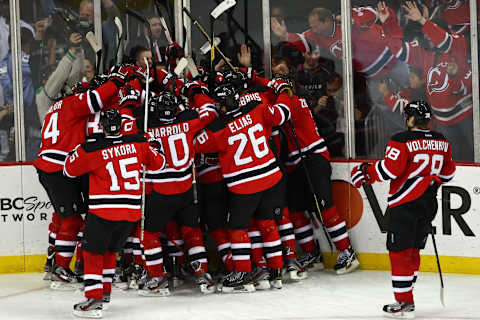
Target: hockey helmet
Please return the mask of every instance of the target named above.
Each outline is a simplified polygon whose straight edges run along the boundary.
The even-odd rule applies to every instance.
[[[249,81],[246,73],[242,71],[238,70],[233,71],[231,70],[229,71],[224,73],[224,78],[223,82],[231,84],[235,86],[238,90],[242,91],[248,89],[248,83]]]
[[[100,123],[103,129],[106,134],[115,134],[120,132],[121,128],[122,119],[120,114],[118,110],[116,109],[109,109],[102,111],[100,114]]]
[[[432,113],[430,105],[424,101],[420,100],[418,101],[413,101],[407,104],[407,105],[404,109],[404,113],[405,121],[408,121],[413,115],[415,125],[426,126],[431,119]]]
[[[173,94],[167,91],[165,91],[156,96],[152,97],[149,103],[149,111],[152,115],[154,117],[158,119],[165,120],[169,120],[174,119],[176,115],[178,110],[179,103],[177,97]]]
[[[239,108],[239,91],[235,85],[229,83],[225,83],[215,88],[213,94],[213,99],[218,103],[221,108],[223,106],[229,111]]]

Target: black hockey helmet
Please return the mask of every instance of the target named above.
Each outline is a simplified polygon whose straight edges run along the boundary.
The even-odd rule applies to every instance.
[[[115,134],[120,132],[121,128],[122,119],[120,114],[118,110],[116,109],[109,109],[102,111],[100,114],[100,123],[103,129],[106,134]]]
[[[109,77],[108,75],[101,74],[97,74],[99,75],[96,75],[90,80],[89,85],[90,83],[89,89],[94,90],[96,89],[108,81]]]
[[[240,91],[242,91],[248,89],[248,84],[249,82],[248,77],[246,73],[240,70],[230,70],[224,73],[224,78],[223,83],[228,83],[233,85]]]
[[[168,91],[164,91],[158,95],[151,98],[149,102],[149,111],[152,116],[158,119],[166,120],[170,120],[175,118],[178,110],[179,104],[177,97],[173,94]]]
[[[229,83],[224,84],[220,85],[215,88],[213,94],[213,99],[218,103],[220,107],[224,106],[229,111],[239,108],[239,91],[236,86]]]
[[[404,117],[407,122],[413,115],[415,125],[424,126],[428,124],[432,117],[432,113],[430,105],[424,101],[421,100],[417,101],[413,101],[407,104],[407,105],[404,109]]]

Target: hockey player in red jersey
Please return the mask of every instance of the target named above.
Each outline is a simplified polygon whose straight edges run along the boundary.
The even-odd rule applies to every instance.
[[[413,289],[417,278],[417,274],[420,264],[420,250],[425,248],[426,241],[429,233],[433,232],[431,223],[435,216],[438,208],[436,196],[440,185],[451,180],[455,173],[455,164],[452,159],[450,143],[443,135],[437,132],[428,130],[428,123],[432,117],[432,112],[429,105],[422,101],[415,101],[410,103],[405,107],[404,112],[407,131],[396,134],[390,140],[387,146],[384,159],[376,161],[372,164],[365,163],[352,169],[351,178],[354,186],[358,188],[364,183],[370,184],[390,180],[390,189],[388,199],[388,207],[386,213],[389,217],[387,241],[392,271],[392,283],[396,303],[383,306],[383,311],[389,316],[401,318],[414,318],[414,308]]]
[[[116,258],[115,253],[122,249],[130,232],[141,217],[141,205],[142,189],[140,179],[140,172],[143,165],[152,170],[162,170],[165,166],[165,158],[159,151],[160,147],[157,143],[152,147],[142,135],[121,135],[121,117],[117,109],[110,109],[102,112],[100,120],[105,136],[96,138],[76,147],[66,159],[63,171],[67,177],[74,178],[88,173],[89,181],[89,192],[88,211],[84,233],[83,245],[84,259],[84,289],[87,300],[74,305],[73,315],[81,317],[101,318],[103,305],[110,302],[111,284],[115,272]]]
[[[228,203],[230,214],[228,223],[234,267],[234,271],[225,277],[219,285],[219,289],[223,292],[248,292],[256,290],[250,278],[251,266],[251,244],[247,233],[251,218],[254,218],[263,240],[263,249],[267,259],[268,266],[271,270],[270,279],[274,286],[281,287],[282,249],[281,242],[274,219],[275,215],[279,215],[284,205],[284,189],[281,185],[282,174],[274,156],[267,143],[273,126],[281,125],[290,118],[290,112],[288,108],[289,98],[286,93],[280,93],[275,105],[266,104],[254,100],[240,108],[239,99],[239,93],[236,87],[230,84],[223,84],[214,89],[214,99],[219,105],[227,110],[226,114],[210,125],[208,129],[197,137],[197,150],[202,153],[218,152],[220,166],[223,177],[229,190],[229,199]]]
[[[147,188],[145,228],[143,244],[145,249],[146,268],[149,276],[143,289],[139,291],[139,295],[152,296],[169,295],[169,291],[166,274],[163,267],[162,248],[159,238],[160,234],[165,233],[167,224],[172,221],[177,221],[180,226],[180,231],[188,251],[190,264],[194,272],[196,281],[203,293],[211,293],[216,289],[210,275],[207,272],[207,256],[199,223],[200,209],[198,204],[196,190],[193,185],[193,165],[195,153],[193,144],[196,134],[218,117],[211,99],[206,95],[201,86],[196,83],[189,83],[184,86],[182,91],[189,98],[190,106],[196,109],[180,111],[180,104],[176,96],[167,91],[152,99],[150,103],[150,111],[152,115],[149,121],[148,130],[156,139],[162,143],[167,161],[167,168],[161,172],[153,171],[147,171],[146,178]],[[168,238],[172,242],[178,239]]]
[[[76,279],[69,266],[76,245],[77,235],[82,223],[82,217],[79,215],[86,212],[79,178],[72,179],[62,176],[63,165],[68,152],[80,143],[85,141],[85,129],[88,116],[102,109],[109,100],[117,95],[118,90],[136,70],[120,66],[113,69],[109,76],[102,78],[98,77],[94,78],[95,86],[84,92],[66,97],[54,103],[48,111],[45,117],[41,133],[42,141],[38,159],[34,163],[38,173],[40,182],[45,189],[52,203],[56,213],[61,217],[55,241],[55,263],[52,276],[52,287],[56,288],[65,284],[75,283]]]

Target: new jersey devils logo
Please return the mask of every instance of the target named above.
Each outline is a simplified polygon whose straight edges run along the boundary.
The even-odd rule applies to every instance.
[[[448,84],[449,78],[446,70],[447,65],[443,63],[439,65],[432,68],[428,71],[428,78],[427,76],[428,84],[428,92],[430,95],[436,92],[444,92],[448,88],[449,82]]]
[[[336,41],[330,45],[329,49],[332,54],[333,55],[338,58],[341,58],[342,56],[342,44],[341,40],[338,40]]]

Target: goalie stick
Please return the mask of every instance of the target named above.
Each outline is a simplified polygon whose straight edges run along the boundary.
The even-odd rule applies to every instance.
[[[122,63],[123,55],[123,49],[121,49],[121,47],[123,36],[123,26],[121,20],[116,16],[114,20],[114,22],[117,28],[118,36],[118,42],[116,50],[116,60],[117,64],[118,64]]]
[[[94,32],[90,31],[86,34],[86,38],[90,45],[94,51],[97,59],[95,69],[95,74],[99,74],[100,64],[101,64],[102,52],[102,46],[100,45],[95,37]]]

